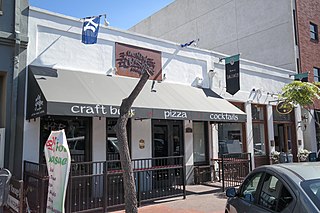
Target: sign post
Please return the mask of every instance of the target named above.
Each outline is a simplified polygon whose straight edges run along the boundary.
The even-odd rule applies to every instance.
[[[70,152],[68,146],[67,141],[64,130],[58,131],[52,131],[45,145],[44,149],[47,166],[49,178],[47,203],[46,210],[47,213],[55,213],[59,212],[64,213],[65,211],[64,207],[66,192],[68,181],[70,169],[71,161]]]

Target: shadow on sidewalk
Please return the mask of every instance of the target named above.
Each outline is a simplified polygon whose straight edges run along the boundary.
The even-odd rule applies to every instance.
[[[225,200],[226,199],[225,192],[222,191],[222,187],[216,184],[213,184],[210,182],[206,183],[204,183],[200,185],[187,185],[186,188],[186,200],[192,200],[195,198],[193,197],[209,195],[208,196],[212,195],[213,196],[217,199]],[[176,201],[180,201],[184,200],[182,195],[177,197],[165,198],[149,201],[144,201],[140,207],[138,208],[145,207],[150,207],[153,205],[159,205],[168,203]],[[107,211],[109,212],[122,212],[124,208],[124,206],[120,206],[120,207],[111,208]]]

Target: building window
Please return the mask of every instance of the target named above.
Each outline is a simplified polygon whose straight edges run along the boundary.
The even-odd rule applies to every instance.
[[[91,118],[81,117],[78,118],[74,117],[52,116],[45,116],[40,118],[40,136],[41,140],[40,151],[40,162],[44,162],[44,154],[43,149],[44,145],[48,138],[52,130],[53,131],[60,130],[64,129],[69,147],[72,162],[81,162],[90,161],[90,138]]]
[[[315,67],[313,68],[314,76],[314,82],[320,82],[320,69]]]
[[[107,137],[106,144],[107,147],[106,158],[108,161],[115,160],[120,160],[119,147],[117,136],[114,128],[116,124],[118,119],[116,118],[107,118],[106,121],[106,133]],[[130,156],[131,154],[131,126],[129,121],[127,124],[127,136],[129,148]],[[111,164],[108,166],[113,166],[113,168],[115,168],[114,165],[119,163],[114,163],[116,164]]]
[[[193,147],[194,159],[194,163],[199,165],[200,164],[206,164],[208,161],[208,156],[207,152],[208,148],[207,133],[207,124],[204,122],[193,122]]]
[[[241,153],[246,151],[246,148],[243,143],[243,127],[241,123],[219,123],[218,130],[219,147],[218,154],[220,158],[223,154],[237,153]]]
[[[311,40],[313,40],[317,41],[318,39],[318,28],[316,24],[310,22],[310,34]]]
[[[252,112],[253,132],[254,154],[257,155],[266,155],[266,148],[265,125],[265,106],[253,105],[252,104],[251,114]]]

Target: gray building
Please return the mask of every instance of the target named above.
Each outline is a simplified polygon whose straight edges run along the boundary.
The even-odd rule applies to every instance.
[[[175,0],[174,2],[132,27],[130,30],[139,33],[173,41],[179,43],[185,43],[200,38],[197,47],[211,50],[231,55],[241,53],[241,57],[250,60],[291,70],[296,70],[296,65],[298,56],[297,51],[297,46],[295,40],[294,18],[295,0],[240,0]]]
[[[27,38],[28,10],[28,0],[0,0],[0,57],[1,61],[0,66],[0,167],[8,168],[17,178],[21,177],[22,165],[22,146],[24,126],[24,111],[25,81],[26,63],[28,36]]]

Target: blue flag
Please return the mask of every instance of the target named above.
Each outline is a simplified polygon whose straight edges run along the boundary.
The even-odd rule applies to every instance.
[[[95,16],[93,17],[85,18],[83,25],[82,34],[82,43],[87,44],[94,44],[97,42],[98,32],[99,30],[100,16]]]

